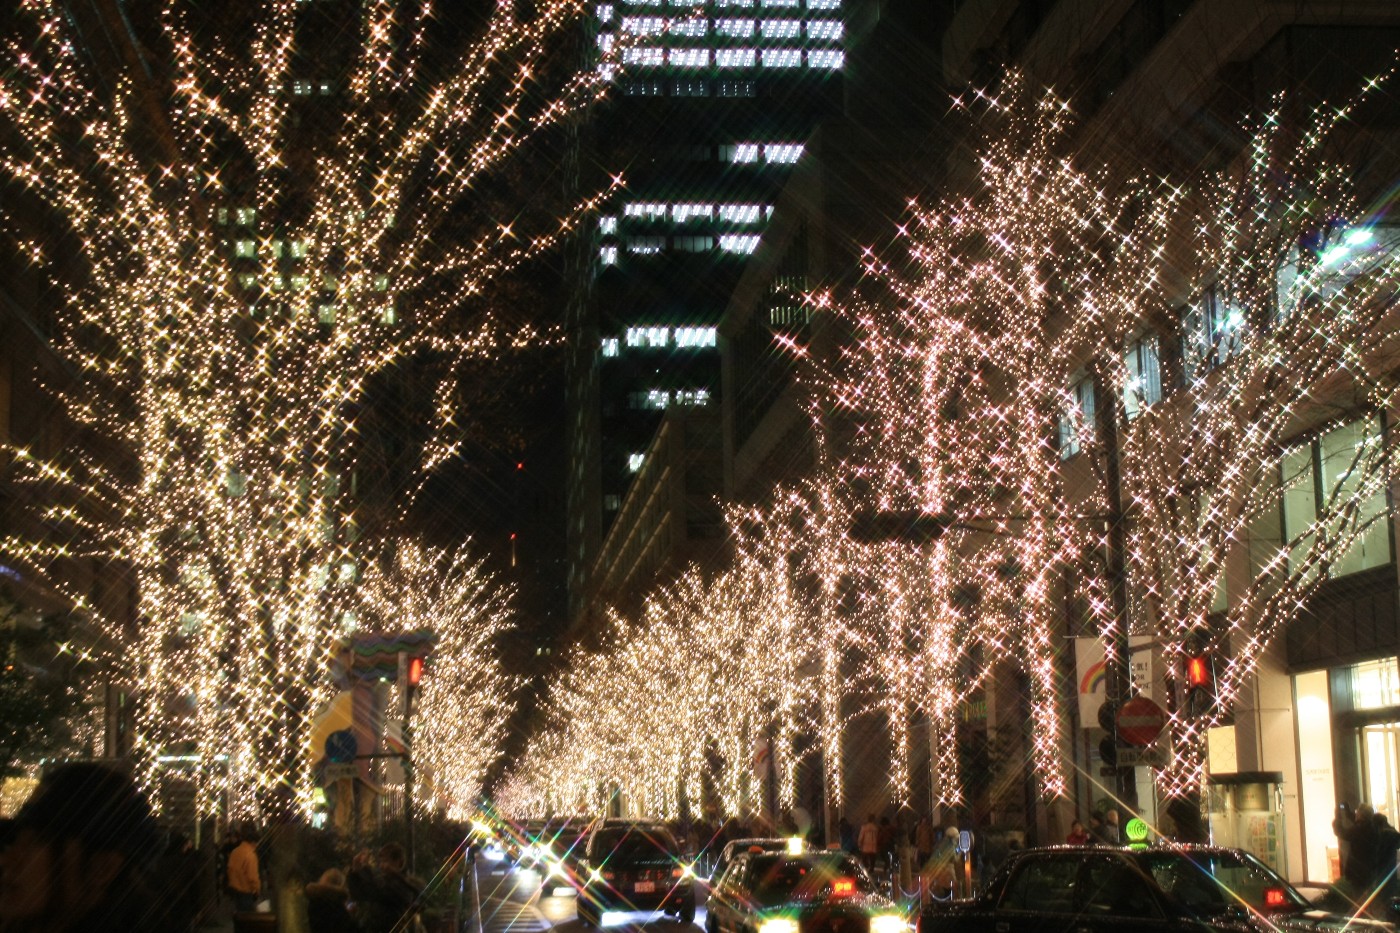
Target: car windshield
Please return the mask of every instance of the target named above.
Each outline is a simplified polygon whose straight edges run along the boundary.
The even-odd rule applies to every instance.
[[[1189,908],[1203,915],[1221,914],[1233,908],[1247,907],[1260,912],[1273,912],[1302,909],[1309,906],[1305,898],[1265,865],[1250,856],[1218,851],[1183,852],[1159,851],[1139,855],[1139,863],[1161,887]]]
[[[875,894],[875,885],[859,864],[850,858],[837,855],[797,858],[783,856],[755,857],[752,866],[752,891],[755,899],[761,906],[772,906],[788,902],[811,900],[831,894],[834,881],[850,882],[850,894]]]

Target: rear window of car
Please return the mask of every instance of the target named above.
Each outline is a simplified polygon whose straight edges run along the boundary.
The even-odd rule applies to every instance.
[[[625,860],[667,857],[674,857],[678,852],[678,844],[666,829],[655,827],[636,827],[600,829],[592,839],[589,850],[593,857]]]
[[[867,894],[877,893],[875,884],[858,863],[847,857],[792,858],[781,856],[754,856],[751,863],[749,876],[752,895],[762,905],[773,905],[790,901],[809,900],[831,894],[833,883],[838,879],[849,880],[852,885],[852,893]]]
[[[1234,906],[1246,905],[1258,911],[1277,910],[1280,905],[1266,903],[1266,891],[1282,892],[1286,907],[1306,908],[1308,902],[1262,863],[1226,852],[1209,851],[1177,852],[1145,852],[1138,857],[1138,863],[1163,889],[1189,908],[1199,913],[1209,915],[1222,913]]]

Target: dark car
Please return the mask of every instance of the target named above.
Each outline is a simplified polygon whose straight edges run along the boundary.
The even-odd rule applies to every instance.
[[[1082,847],[1031,849],[1013,855],[978,897],[949,904],[934,903],[921,914],[919,933],[1158,933],[1226,931],[1245,933],[1284,930],[1350,930],[1366,933],[1392,932],[1392,925],[1319,910],[1276,873],[1245,851],[1210,847],[1178,847],[1135,850]]]
[[[741,853],[715,882],[707,902],[706,933],[907,933],[911,927],[908,916],[892,901],[879,893],[876,883],[856,860],[843,852],[821,851],[800,854],[776,853]]]
[[[756,852],[782,852],[788,849],[787,839],[772,837],[761,838],[746,838],[731,840],[724,845],[710,875],[710,883],[718,882],[729,865],[741,854]]]
[[[696,909],[694,875],[676,840],[664,826],[652,823],[607,821],[595,827],[589,836],[584,857],[579,863],[577,912],[579,920],[586,925],[597,926],[606,911],[658,910],[675,914],[682,923],[693,923]]]

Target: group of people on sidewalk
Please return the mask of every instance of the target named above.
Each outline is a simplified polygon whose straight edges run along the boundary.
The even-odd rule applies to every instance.
[[[1345,802],[1337,807],[1332,829],[1337,834],[1341,876],[1352,896],[1359,900],[1369,899],[1374,891],[1394,892],[1396,887],[1397,852],[1400,852],[1400,834],[1382,813],[1375,813],[1370,805],[1360,804],[1353,811]]]
[[[212,897],[213,853],[201,860],[188,839],[165,832],[155,819],[151,806],[129,775],[102,763],[84,762],[58,766],[47,772],[12,819],[0,822],[0,933],[90,933],[95,930],[190,933],[202,918],[202,879],[206,879]],[[391,843],[372,854],[366,849],[356,855],[347,870],[329,869],[305,889],[311,933],[384,933],[423,929],[418,916],[423,886],[407,874],[404,847]],[[238,824],[232,830],[220,879],[237,912],[252,912],[267,896],[257,848],[258,834],[252,824]]]

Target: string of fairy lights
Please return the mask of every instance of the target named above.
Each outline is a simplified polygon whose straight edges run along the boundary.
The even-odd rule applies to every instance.
[[[0,538],[6,560],[50,578],[104,632],[117,674],[136,687],[135,750],[143,779],[157,792],[157,761],[174,756],[188,762],[200,812],[311,809],[313,782],[305,736],[317,706],[329,696],[327,658],[343,622],[332,609],[367,564],[357,472],[362,466],[358,416],[375,375],[424,355],[437,360],[436,421],[422,464],[430,469],[458,451],[465,370],[540,339],[534,330],[495,319],[479,299],[501,278],[562,242],[600,202],[594,198],[537,223],[524,213],[462,237],[463,209],[495,171],[540,135],[602,96],[606,82],[591,68],[567,76],[553,88],[542,76],[548,51],[583,12],[579,2],[495,3],[482,33],[447,65],[432,47],[433,3],[367,0],[331,39],[303,29],[318,5],[286,0],[246,4],[224,17],[174,1],[161,5],[155,67],[135,78],[93,68],[62,3],[22,0],[20,31],[5,39],[0,116],[7,129],[0,169],[25,194],[6,203],[5,232],[59,290],[52,345],[77,374],[52,390],[79,436],[50,458],[30,450],[12,450],[15,478],[39,507],[40,532]],[[445,676],[424,692],[423,750],[446,788],[461,795],[479,779],[501,681],[466,658],[498,627],[500,607],[475,587],[481,573],[464,559],[405,549],[396,570],[416,588],[441,564],[442,596],[484,616],[439,617],[446,670],[475,671],[480,681]],[[130,568],[136,608],[115,618],[67,580],[63,568],[90,557]],[[322,88],[303,73],[317,39],[346,42],[345,71]],[[386,604],[379,623],[396,625]]]
[[[1155,769],[1160,792],[1173,797],[1201,787],[1206,731],[1223,720],[1273,642],[1325,579],[1387,522],[1388,438],[1376,414],[1393,410],[1400,237],[1352,193],[1340,143],[1378,79],[1342,107],[1320,107],[1305,128],[1290,127],[1281,104],[1247,129],[1249,141],[1233,164],[1177,179],[1081,168],[1070,154],[1074,118],[1068,102],[1012,73],[996,91],[972,92],[955,102],[977,125],[968,185],[931,205],[911,201],[897,259],[867,252],[864,271],[887,292],[880,298],[811,294],[813,313],[840,315],[855,335],[829,359],[787,344],[802,359],[811,393],[816,470],[802,486],[774,490],[766,507],[730,512],[733,561],[711,575],[694,568],[652,594],[636,620],[617,619],[605,648],[569,659],[570,672],[549,685],[550,725],[535,737],[498,801],[511,813],[601,811],[619,794],[640,811],[669,816],[696,802],[697,768],[709,776],[702,800],[726,816],[761,812],[767,782],[780,809],[791,805],[794,773],[806,756],[820,756],[827,800],[843,807],[846,736],[855,717],[879,712],[890,744],[886,790],[896,803],[911,803],[912,736],[921,720],[939,737],[930,766],[934,802],[950,807],[967,803],[956,737],[964,701],[1001,670],[1020,676],[1034,779],[1047,798],[1068,791],[1068,674],[1060,650],[1068,602],[1081,632],[1101,637],[1111,657],[1128,634],[1154,636],[1167,676],[1166,762]],[[848,532],[859,509],[945,517],[933,540],[857,543]],[[1216,658],[1215,706],[1191,708],[1181,673],[1187,653],[1205,648]],[[1125,614],[1117,610],[1107,555],[1113,505],[1123,514]],[[1115,427],[1117,481],[1109,476],[1104,421]],[[1350,426],[1336,422],[1338,398],[1362,416]],[[1075,384],[1094,386],[1098,412]]]

